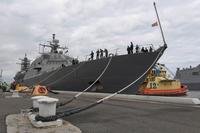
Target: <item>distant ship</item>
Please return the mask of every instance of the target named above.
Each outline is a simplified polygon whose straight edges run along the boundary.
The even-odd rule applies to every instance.
[[[129,84],[133,81],[139,78],[139,81],[132,85],[125,91],[123,93],[133,94],[137,93],[138,87],[144,80],[146,76],[145,70],[146,71],[153,66],[160,58],[167,47],[166,44],[162,46],[156,50],[147,52],[140,52],[132,54],[120,55],[116,55],[110,54],[110,56],[94,60],[83,61],[79,63],[77,60],[65,54],[66,48],[62,47],[58,44],[59,40],[55,39],[55,34],[53,34],[53,39],[46,45],[41,44],[44,47],[48,47],[52,50],[46,53],[41,53],[41,57],[36,58],[31,64],[29,59],[25,55],[24,59],[21,59],[21,70],[16,74],[14,78],[16,83],[19,83],[28,86],[33,86],[38,84],[46,86],[54,90],[71,91],[82,91],[89,86],[94,83],[88,91],[94,92],[113,93]]]
[[[182,68],[184,69],[177,68],[176,75],[175,74],[175,79],[180,79],[180,80],[183,84],[187,85],[189,90],[196,90],[200,91],[200,63],[198,66],[194,67],[190,66],[189,68]]]

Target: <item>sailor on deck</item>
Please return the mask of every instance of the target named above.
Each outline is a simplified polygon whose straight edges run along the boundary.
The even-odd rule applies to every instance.
[[[94,52],[92,51],[91,50],[90,59],[91,60],[93,60],[94,56]]]
[[[130,53],[133,54],[133,42],[129,42],[131,43],[130,48]]]
[[[130,54],[130,48],[131,47],[127,46],[127,53]]]
[[[151,45],[149,51],[149,52],[153,52],[153,49]]]
[[[139,46],[137,44],[136,46],[135,50],[136,48],[136,53],[139,53]]]
[[[101,48],[100,50],[100,58],[103,58],[103,52],[104,52]]]
[[[104,49],[105,55],[105,57],[108,57],[108,50],[106,49]]]
[[[98,49],[96,52],[96,59],[99,59],[99,55],[100,51]]]

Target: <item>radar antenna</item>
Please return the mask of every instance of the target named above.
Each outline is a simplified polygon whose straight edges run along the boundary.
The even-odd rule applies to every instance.
[[[51,48],[51,51],[49,52],[54,53],[58,53],[58,49],[65,50],[66,50],[65,54],[67,52],[68,48],[66,47],[62,47],[58,44],[59,42],[59,40],[57,39],[55,39],[55,34],[52,34],[52,41],[46,41],[50,44],[38,44],[43,47],[43,52],[41,53],[44,53],[44,48],[47,47]]]

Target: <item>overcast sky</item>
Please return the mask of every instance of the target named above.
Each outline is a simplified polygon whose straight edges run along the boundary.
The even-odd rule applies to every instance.
[[[0,0],[0,28],[1,32],[0,37],[1,42],[0,55],[0,68],[4,70],[3,76],[8,81],[12,80],[15,74],[21,67],[15,63],[19,62],[17,58],[23,58],[25,53],[27,53],[28,57],[32,60],[39,56],[38,51],[38,44],[51,39],[52,33],[55,33],[57,38],[60,40],[60,45],[69,47],[69,55],[76,57],[83,57],[92,50],[96,50],[98,48],[106,48],[111,51],[118,48],[123,52],[126,48],[130,41],[132,41],[136,44],[143,44],[152,43],[157,46],[162,45],[162,40],[159,29],[158,27],[151,27],[151,24],[156,21],[156,17],[153,5],[151,0]],[[168,48],[160,60],[160,62],[166,64],[166,66],[175,72],[177,67],[189,67],[189,65],[195,66],[200,64],[200,13],[199,9],[200,5],[200,0],[156,0],[157,6],[159,12],[167,42]]]

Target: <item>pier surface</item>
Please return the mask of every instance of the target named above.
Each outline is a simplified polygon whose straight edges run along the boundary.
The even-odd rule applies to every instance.
[[[104,103],[93,108],[77,114],[64,118],[66,120],[70,122],[81,129],[83,133],[123,133],[121,132],[132,133],[136,132],[139,133],[170,133],[175,133],[179,132],[184,133],[199,133],[200,129],[200,105],[185,105],[164,103],[143,101],[137,101],[139,100],[132,101],[128,101],[117,99],[114,100],[109,100]],[[20,109],[28,108],[32,106],[32,101],[30,100],[30,96],[23,94],[23,98],[5,98],[5,96],[10,94],[4,94],[0,91],[0,133],[6,133],[5,117],[9,114],[15,114],[20,113]],[[85,105],[99,99],[90,95],[91,96],[83,96],[79,98],[79,99],[60,109],[61,110],[68,108],[76,107],[81,105]],[[60,101],[71,98],[71,95],[67,94],[57,94],[59,95],[52,94],[51,97],[56,97],[60,99]]]

